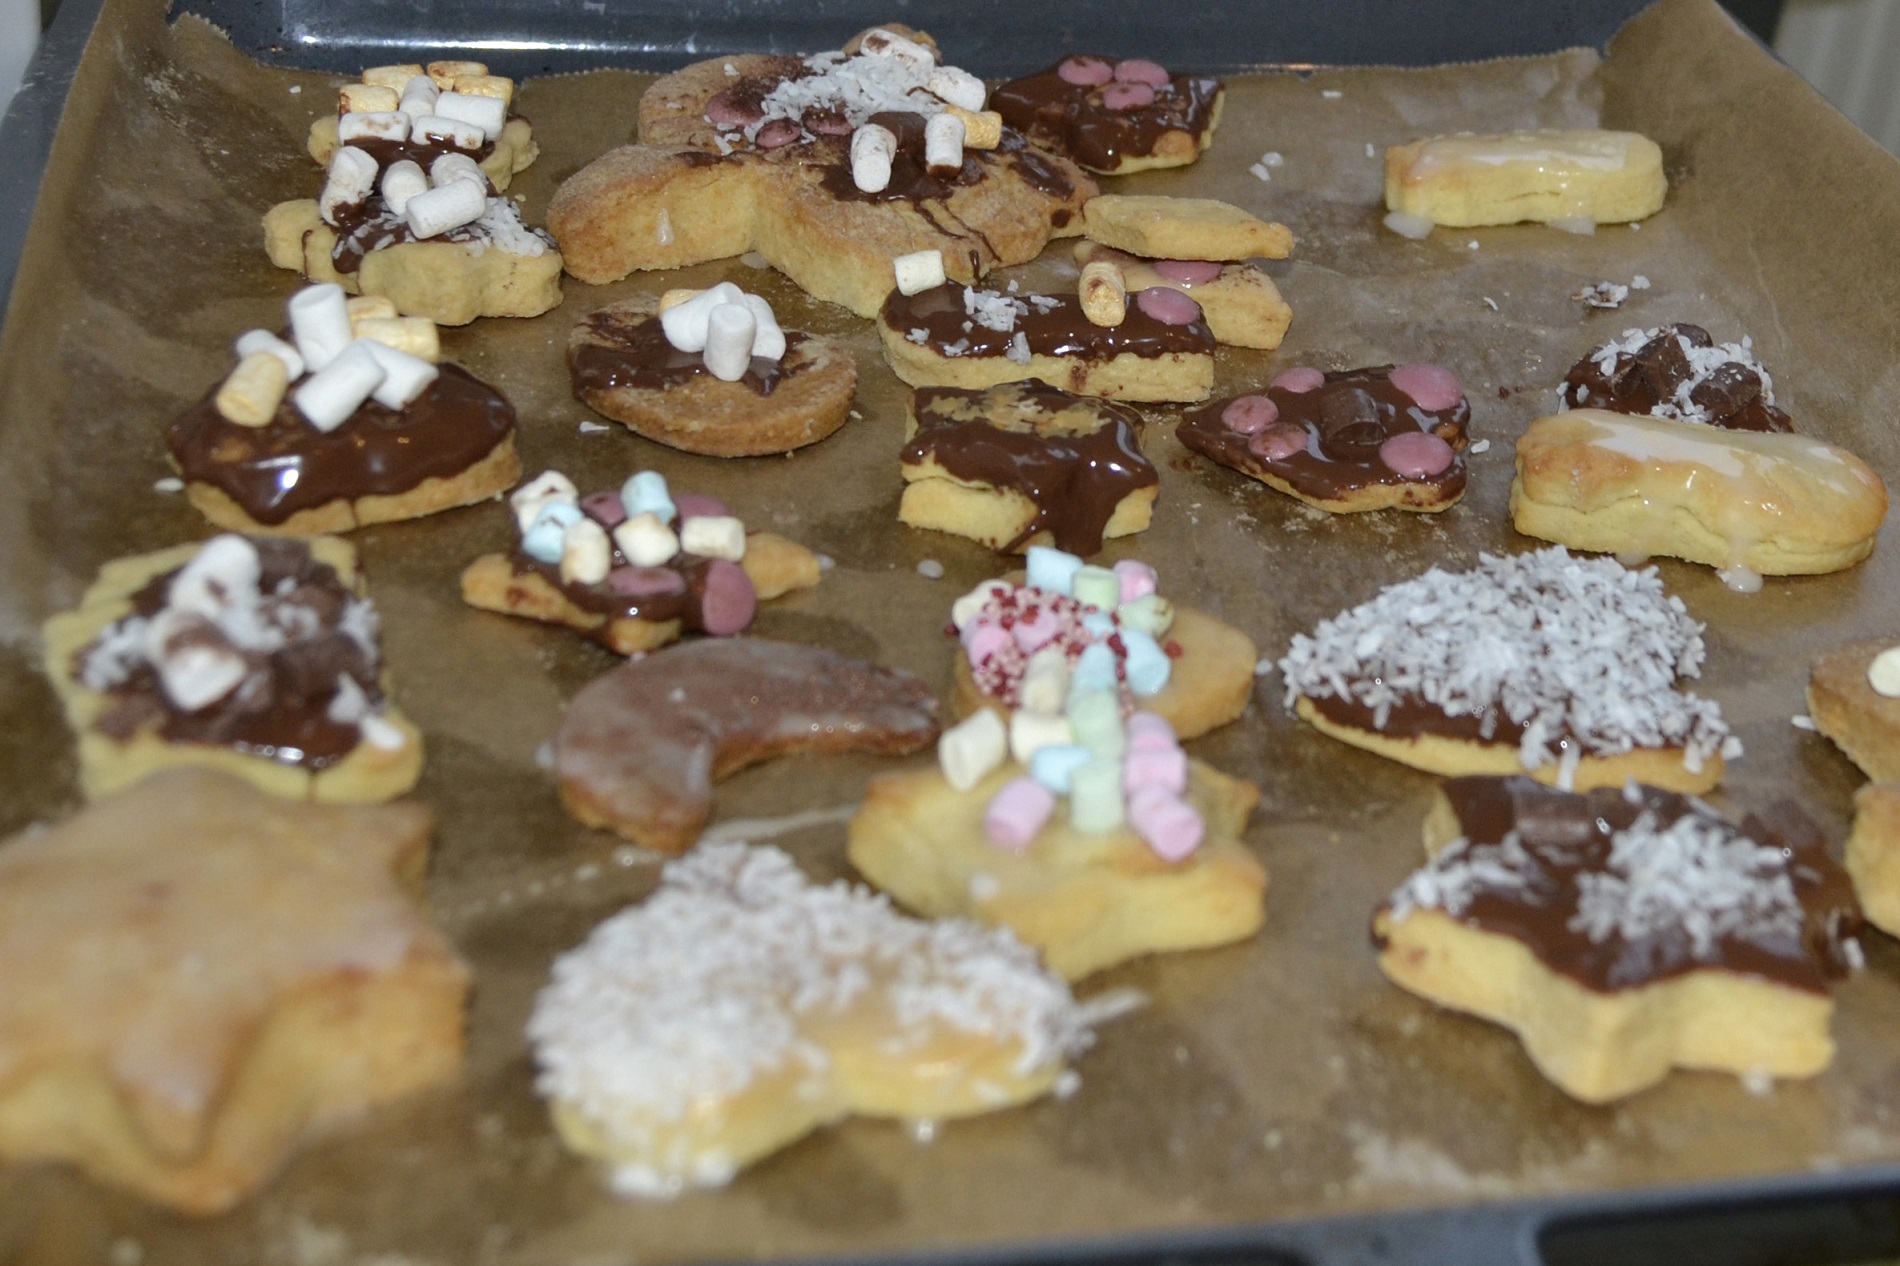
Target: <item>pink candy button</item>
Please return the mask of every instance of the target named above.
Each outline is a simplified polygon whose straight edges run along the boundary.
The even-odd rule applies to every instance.
[[[1026,616],[1019,615],[1011,631],[1017,646],[1027,655],[1032,654],[1053,639],[1060,632],[1061,620],[1047,607],[1037,607],[1032,615]]]
[[[1172,727],[1165,719],[1155,713],[1147,711],[1137,711],[1130,715],[1125,724],[1128,751],[1173,750],[1178,747],[1178,740]]]
[[[1435,412],[1452,409],[1465,397],[1457,377],[1443,367],[1431,364],[1407,364],[1396,366],[1388,375],[1393,385],[1408,395],[1424,410]]]
[[[1382,462],[1396,473],[1408,479],[1421,479],[1436,476],[1448,468],[1454,460],[1454,451],[1446,441],[1428,432],[1419,431],[1401,434],[1388,439],[1379,447],[1379,456]]]
[[[1031,777],[1019,777],[1006,784],[989,803],[984,813],[984,827],[987,838],[995,845],[1013,851],[1025,850],[1052,816],[1056,802],[1054,794]]]
[[[1153,87],[1143,83],[1129,83],[1115,82],[1103,88],[1102,101],[1105,108],[1115,111],[1127,111],[1143,108],[1152,104],[1155,98]]]
[[[763,117],[763,111],[755,104],[739,102],[732,91],[728,90],[716,94],[708,100],[705,111],[707,119],[717,125],[743,127],[756,122]]]
[[[610,531],[627,519],[624,504],[617,490],[602,490],[587,494],[580,499],[580,506],[585,513]]]
[[[1128,795],[1150,788],[1158,788],[1180,796],[1187,786],[1187,760],[1185,752],[1175,746],[1165,750],[1153,748],[1131,749],[1126,753],[1123,770],[1123,786]]]
[[[1143,84],[1153,87],[1158,87],[1169,82],[1170,77],[1168,71],[1158,63],[1148,59],[1134,58],[1121,61],[1114,67],[1113,76],[1117,82]]]
[[[1091,56],[1075,56],[1065,59],[1057,68],[1057,74],[1064,82],[1079,86],[1099,86],[1110,82],[1114,77],[1114,68],[1104,59]]]
[[[619,595],[637,598],[668,596],[684,592],[688,584],[683,575],[669,568],[653,567],[621,566],[613,569],[606,579],[610,590]]]
[[[673,497],[679,521],[683,523],[686,519],[694,517],[723,517],[730,514],[726,504],[715,498],[699,494],[678,494]]]
[[[1136,295],[1136,304],[1144,314],[1164,324],[1177,326],[1190,324],[1200,319],[1202,312],[1199,303],[1184,293],[1163,287],[1148,287]]]
[[[1149,788],[1129,796],[1128,818],[1131,825],[1157,855],[1168,861],[1180,861],[1193,853],[1204,837],[1205,825],[1199,814],[1176,795],[1159,788]]]
[[[1315,368],[1307,367],[1297,367],[1282,372],[1270,381],[1268,386],[1297,394],[1307,393],[1324,385],[1324,374]]]
[[[1265,461],[1282,461],[1308,449],[1308,436],[1305,428],[1291,424],[1275,424],[1251,437],[1247,446],[1251,453]]]
[[[1123,560],[1113,564],[1113,570],[1120,582],[1120,602],[1127,603],[1156,592],[1158,579],[1155,569],[1149,565],[1137,560]]]
[[[1221,420],[1230,429],[1240,434],[1249,435],[1257,434],[1278,420],[1278,409],[1268,397],[1261,395],[1245,395],[1231,401],[1222,409]]]
[[[789,120],[779,119],[768,123],[760,129],[756,136],[756,142],[761,149],[776,149],[798,140],[802,133],[800,125]]]
[[[960,632],[960,639],[970,662],[974,666],[983,664],[1012,641],[1010,634],[999,626],[992,623],[973,621]]]
[[[1219,262],[1194,260],[1156,260],[1152,265],[1156,272],[1166,279],[1187,285],[1203,284],[1218,279],[1224,266]]]
[[[718,637],[731,636],[748,628],[756,613],[759,598],[749,576],[739,564],[726,560],[712,560],[702,575],[699,595],[699,625],[707,634]]]

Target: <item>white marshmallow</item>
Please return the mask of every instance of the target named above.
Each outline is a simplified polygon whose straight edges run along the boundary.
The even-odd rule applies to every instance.
[[[509,502],[515,513],[520,531],[525,533],[537,518],[542,507],[551,500],[577,504],[579,495],[576,486],[564,475],[550,468],[518,488],[510,495]]]
[[[482,129],[474,124],[433,114],[414,118],[410,131],[409,140],[421,144],[442,141],[464,150],[478,150],[486,140]]]
[[[631,564],[638,566],[659,566],[671,560],[680,552],[679,537],[655,514],[649,512],[632,516],[616,527],[612,533],[614,543]]]
[[[935,55],[925,46],[884,28],[877,28],[865,33],[859,44],[859,53],[889,57],[911,67],[922,69],[935,65]]]
[[[386,374],[367,341],[349,344],[321,370],[307,378],[293,393],[293,402],[309,422],[321,432],[327,433],[342,425],[382,383]]]
[[[1891,698],[1900,697],[1900,646],[1882,651],[1870,663],[1867,673],[1869,684],[1874,691],[1883,697]]]
[[[354,327],[366,319],[392,318],[398,315],[394,301],[387,296],[377,295],[354,295],[346,298],[346,306]]]
[[[327,179],[319,199],[320,214],[326,223],[334,224],[336,215],[342,207],[359,205],[367,201],[376,188],[377,164],[375,159],[362,149],[346,145],[336,150],[329,165]]]
[[[353,112],[342,115],[339,120],[338,129],[339,140],[345,144],[361,139],[387,140],[400,142],[409,139],[412,122],[410,115],[399,111]]]
[[[893,262],[898,291],[907,297],[946,283],[946,277],[941,250],[929,249],[896,257]]]
[[[433,114],[439,91],[433,81],[427,75],[419,74],[410,78],[402,88],[399,108],[413,117]]]
[[[491,141],[499,136],[506,119],[507,104],[497,97],[448,91],[438,94],[434,111],[437,116],[472,124],[480,129],[485,140]]]
[[[306,368],[313,373],[326,367],[354,338],[345,293],[336,283],[318,283],[304,288],[293,295],[286,305],[293,339]]]
[[[963,121],[954,114],[941,113],[928,118],[925,129],[925,159],[928,170],[933,174],[950,174],[962,170],[965,127]]]
[[[1029,711],[1050,714],[1064,713],[1071,673],[1065,653],[1059,647],[1047,646],[1036,651],[1028,660],[1019,687],[1021,707]]]
[[[768,302],[762,297],[748,292],[743,295],[744,302],[755,318],[756,326],[751,349],[751,356],[774,361],[782,360],[786,349],[786,339]]]
[[[464,76],[484,75],[488,73],[487,64],[467,60],[441,60],[428,63],[425,68],[426,73],[437,86],[444,90],[451,88],[456,78]]]
[[[210,539],[174,576],[167,590],[167,606],[215,620],[234,599],[255,597],[261,574],[261,561],[254,545],[242,536],[226,533]]]
[[[397,112],[400,108],[398,91],[395,87],[365,83],[344,84],[339,90],[339,115]]]
[[[188,712],[199,710],[229,695],[248,676],[248,666],[243,656],[227,643],[201,614],[173,609],[162,611],[152,618],[147,628],[147,655],[156,668],[164,692],[176,708]]]
[[[283,361],[289,382],[302,376],[304,369],[304,360],[295,349],[272,332],[260,328],[251,330],[239,337],[233,348],[241,358],[255,352],[267,352]]]
[[[431,187],[429,179],[420,166],[412,160],[404,159],[393,164],[383,172],[380,182],[380,191],[389,210],[396,215],[403,215],[411,198],[427,191]]]
[[[235,424],[251,427],[263,427],[273,420],[288,388],[289,379],[284,362],[265,350],[245,355],[221,384],[214,397],[214,405],[221,416]]]
[[[958,791],[967,791],[1001,764],[1008,752],[1007,730],[999,714],[991,708],[981,708],[959,724],[943,732],[938,745],[939,764],[947,781]]]
[[[397,349],[377,340],[365,337],[358,340],[356,345],[367,348],[384,371],[384,378],[371,395],[377,402],[392,410],[401,410],[419,396],[439,375],[439,369],[429,361]]]
[[[450,88],[456,93],[491,97],[501,100],[505,109],[512,101],[514,82],[511,78],[487,74],[465,74],[456,76]]]
[[[488,179],[485,173],[474,159],[464,154],[452,153],[440,156],[431,165],[429,172],[430,184],[435,187],[441,187],[457,180],[470,180],[476,182],[486,191],[488,187]]]
[[[475,221],[485,213],[488,201],[486,190],[470,181],[457,180],[412,197],[407,204],[404,217],[416,239],[427,239]]]
[[[358,338],[372,340],[431,363],[441,360],[439,328],[427,317],[396,317],[354,318],[352,324]]]
[[[568,525],[563,539],[560,573],[563,583],[595,584],[605,579],[612,567],[610,541],[604,528],[592,518],[583,517]]]
[[[1074,744],[1073,726],[1065,716],[1019,710],[1011,714],[1009,721],[1009,745],[1013,759],[1026,766],[1035,752],[1045,746]]]
[[[744,557],[746,546],[745,528],[742,520],[732,516],[695,515],[684,519],[679,532],[679,547],[685,552],[704,557],[738,561]]]
[[[987,94],[986,87],[981,79],[960,68],[946,65],[937,67],[931,71],[926,83],[926,89],[939,98],[962,109],[974,112],[982,110]]]
[[[742,378],[749,367],[757,322],[750,308],[744,302],[719,304],[709,313],[707,335],[703,353],[705,366],[716,377],[723,381],[734,382]]]
[[[892,164],[896,151],[896,138],[894,133],[881,125],[867,123],[854,130],[850,150],[853,184],[863,192],[882,192],[889,184]]]
[[[363,71],[361,79],[364,84],[385,86],[400,93],[413,77],[424,75],[421,64],[395,64],[368,68]]]
[[[951,621],[961,631],[996,594],[1009,592],[1010,585],[1000,580],[989,580],[982,583],[955,601],[951,609]]]
[[[744,305],[744,294],[736,285],[725,281],[661,313],[663,331],[670,345],[680,351],[701,353],[706,347],[710,314],[721,304]]]

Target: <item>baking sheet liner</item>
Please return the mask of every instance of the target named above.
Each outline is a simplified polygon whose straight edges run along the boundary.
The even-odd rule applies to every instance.
[[[463,608],[455,578],[469,557],[510,541],[510,514],[494,503],[358,533],[400,700],[427,733],[429,766],[417,794],[441,819],[429,900],[477,974],[467,1078],[455,1089],[398,1104],[308,1150],[267,1190],[224,1219],[181,1220],[52,1168],[0,1167],[0,1258],[21,1262],[601,1262],[876,1252],[1102,1236],[1835,1168],[1900,1157],[1892,1087],[1900,1054],[1900,952],[1870,932],[1868,969],[1839,990],[1837,1062],[1820,1078],[1750,1095],[1733,1077],[1682,1074],[1618,1107],[1584,1108],[1543,1082],[1505,1031],[1435,1009],[1383,982],[1366,939],[1368,912],[1419,860],[1418,826],[1433,780],[1320,737],[1283,713],[1277,675],[1262,677],[1247,717],[1190,749],[1264,789],[1248,841],[1271,870],[1266,930],[1245,946],[1131,964],[1087,983],[1143,989],[1151,1005],[1104,1028],[1074,1097],[944,1127],[927,1142],[891,1122],[856,1121],[818,1133],[715,1191],[660,1204],[620,1202],[557,1143],[533,1088],[521,1027],[551,958],[653,883],[655,860],[568,821],[535,757],[566,699],[612,660],[574,635]],[[1167,595],[1219,612],[1277,658],[1294,632],[1428,566],[1469,567],[1482,551],[1530,548],[1507,524],[1512,442],[1579,354],[1629,327],[1693,320],[1724,340],[1750,335],[1801,431],[1851,446],[1892,481],[1900,474],[1890,403],[1900,396],[1900,169],[1703,0],[1666,0],[1629,26],[1609,51],[1423,70],[1264,74],[1232,81],[1223,129],[1197,167],[1127,180],[1127,190],[1221,196],[1292,226],[1295,256],[1270,267],[1297,314],[1281,352],[1220,351],[1218,391],[1255,387],[1284,366],[1439,360],[1469,386],[1478,454],[1466,500],[1445,514],[1328,517],[1184,453],[1165,407],[1147,410],[1163,487],[1152,530],[1105,552],[1157,563]],[[277,323],[297,280],[264,260],[257,220],[275,200],[313,194],[321,179],[302,148],[309,119],[333,107],[334,77],[261,69],[196,19],[169,26],[148,0],[109,3],[71,97],[0,351],[1,825],[10,830],[77,804],[69,742],[36,662],[35,629],[112,557],[210,534],[182,498],[152,489],[167,473],[162,426],[227,370],[236,333]],[[572,283],[552,314],[444,331],[445,352],[515,400],[525,464],[605,487],[646,466],[836,560],[820,588],[765,606],[756,631],[900,665],[948,686],[948,603],[1007,564],[978,545],[895,523],[904,396],[865,321],[807,299],[777,274],[730,260],[597,288]],[[855,421],[796,456],[728,462],[673,453],[621,430],[587,431],[560,364],[568,328],[595,307],[628,294],[730,279],[767,296],[786,326],[845,338],[863,367]],[[1710,628],[1702,691],[1720,700],[1749,748],[1720,800],[1734,810],[1790,794],[1842,839],[1859,774],[1825,740],[1796,729],[1809,656],[1827,644],[1900,626],[1893,527],[1870,562],[1838,576],[1773,580],[1752,597],[1729,592],[1703,567],[1662,563],[1665,581]],[[1598,122],[1658,138],[1673,183],[1667,208],[1648,222],[1580,237],[1538,227],[1440,231],[1417,243],[1381,229],[1379,149],[1429,132]],[[783,843],[816,876],[844,874],[842,817],[884,762],[869,757],[783,760],[721,786],[717,830]],[[525,82],[518,97],[543,151],[515,187],[536,221],[559,181],[629,134],[644,77],[611,71]],[[1584,282],[1650,280],[1619,312],[1590,311],[1569,297]],[[1012,275],[1045,287],[1069,284],[1068,244]],[[1271,151],[1283,157],[1264,183],[1247,169]]]

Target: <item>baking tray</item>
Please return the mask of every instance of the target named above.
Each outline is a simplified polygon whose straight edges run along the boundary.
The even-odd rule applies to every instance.
[[[308,1151],[278,1182],[227,1219],[173,1219],[53,1169],[0,1168],[0,1261],[499,1263],[782,1257],[919,1260],[1468,1261],[1588,1260],[1632,1243],[1695,1244],[1729,1262],[1891,1248],[1900,1120],[1887,1099],[1900,1032],[1900,950],[1870,933],[1870,969],[1841,990],[1836,1068],[1758,1099],[1727,1078],[1685,1075],[1616,1109],[1582,1109],[1541,1082],[1508,1034],[1431,1008],[1384,983],[1364,938],[1370,907],[1413,867],[1430,779],[1336,745],[1287,719],[1268,676],[1244,722],[1195,744],[1209,762],[1260,781],[1266,797],[1248,839],[1273,871],[1266,932],[1244,947],[1133,964],[1090,984],[1140,987],[1152,1005],[1104,1029],[1076,1098],[948,1127],[926,1146],[890,1124],[858,1121],[807,1140],[717,1191],[658,1206],[617,1203],[555,1141],[532,1091],[519,1027],[551,956],[652,883],[653,864],[562,816],[534,755],[565,698],[610,661],[573,637],[461,609],[452,581],[464,560],[507,539],[506,513],[491,505],[357,533],[385,620],[398,695],[427,731],[431,763],[419,794],[441,817],[431,906],[478,972],[469,1075],[458,1089],[401,1104]],[[1294,631],[1428,565],[1467,566],[1481,550],[1524,548],[1503,517],[1511,441],[1580,351],[1629,325],[1698,318],[1724,338],[1750,332],[1798,420],[1900,478],[1900,439],[1884,425],[1900,301],[1900,170],[1704,0],[1664,0],[1597,53],[1587,50],[1419,72],[1311,67],[1314,53],[1275,43],[1274,8],[1235,14],[1212,59],[1165,39],[1093,41],[1123,9],[1068,23],[1089,45],[1209,68],[1284,59],[1305,70],[1237,81],[1217,146],[1195,169],[1141,178],[1144,190],[1221,195],[1289,222],[1301,245],[1275,272],[1297,313],[1282,354],[1221,352],[1219,390],[1240,390],[1299,358],[1330,366],[1414,357],[1449,363],[1472,389],[1478,458],[1467,503],[1440,517],[1322,517],[1184,454],[1157,408],[1148,443],[1164,474],[1155,528],[1107,554],[1158,560],[1169,592],[1221,612],[1276,656]],[[34,629],[113,555],[206,535],[194,512],[151,488],[165,472],[161,424],[223,372],[234,331],[275,321],[295,281],[262,261],[254,220],[267,204],[314,188],[301,136],[335,79],[253,65],[204,25],[139,0],[69,0],[0,143],[8,173],[65,112],[25,247],[0,351],[0,676],[7,708],[0,829],[72,808],[70,745],[35,662]],[[901,664],[945,684],[949,650],[936,634],[952,596],[999,567],[986,550],[894,525],[901,395],[864,324],[734,260],[602,287],[574,286],[552,315],[448,332],[448,351],[516,399],[525,458],[601,484],[648,464],[837,560],[821,588],[767,608],[760,631]],[[723,464],[669,453],[618,432],[587,434],[557,372],[569,324],[622,294],[730,277],[769,296],[787,326],[840,334],[865,366],[857,422],[795,459]],[[1379,230],[1377,147],[1441,128],[1587,122],[1599,117],[1659,138],[1673,175],[1670,207],[1643,227],[1576,239],[1529,226],[1401,240]],[[1730,595],[1703,569],[1665,563],[1663,578],[1711,628],[1703,690],[1724,702],[1750,748],[1728,787],[1736,809],[1791,793],[1841,838],[1858,775],[1827,743],[1790,726],[1814,648],[1900,625],[1893,529],[1855,571]],[[721,792],[722,830],[778,839],[818,876],[844,873],[837,821],[798,828],[796,814],[846,807],[881,763],[867,758],[792,762],[747,772]],[[545,152],[518,184],[536,217],[558,180],[628,133],[642,77],[613,72],[523,85]],[[1567,296],[1583,280],[1654,280],[1622,313],[1588,314]],[[1018,26],[974,33],[1042,63],[1079,37]],[[892,10],[825,8],[817,48]],[[698,28],[691,55],[737,46],[758,21]],[[507,54],[472,23],[425,51]],[[958,27],[914,16],[967,65]],[[1264,185],[1246,167],[1269,149],[1285,156]],[[562,70],[609,55],[578,39]],[[1018,275],[1061,285],[1053,256]],[[16,216],[28,192],[9,182],[0,197]]]

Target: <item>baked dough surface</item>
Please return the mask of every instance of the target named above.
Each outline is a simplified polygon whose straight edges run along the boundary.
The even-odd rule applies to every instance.
[[[1661,209],[1668,190],[1660,149],[1652,140],[1635,133],[1587,129],[1573,130],[1543,129],[1508,133],[1444,135],[1388,148],[1385,155],[1385,197],[1388,210],[1420,216],[1442,226],[1469,227],[1568,219],[1588,219],[1600,224],[1641,220]]]

